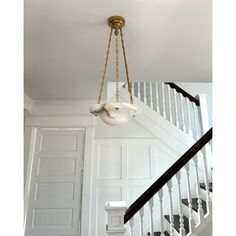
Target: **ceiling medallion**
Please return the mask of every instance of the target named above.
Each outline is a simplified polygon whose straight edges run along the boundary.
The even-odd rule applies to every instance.
[[[98,103],[90,106],[90,112],[96,116],[98,116],[107,124],[113,126],[127,123],[132,117],[134,117],[137,111],[137,107],[133,105],[133,100],[131,92],[131,88],[129,79],[128,68],[125,50],[123,33],[122,29],[125,24],[125,19],[120,16],[113,16],[108,19],[108,24],[111,28],[109,37],[107,50],[106,55],[104,68],[101,83],[98,100]],[[104,84],[107,67],[109,55],[112,36],[114,31],[115,38],[115,67],[116,67],[115,71],[116,77],[116,90],[115,92],[116,102],[106,102],[103,104],[100,103],[101,101]],[[124,60],[128,90],[130,101],[130,103],[120,102],[119,89],[119,60],[118,55],[119,55],[118,51],[119,47],[118,37],[120,34],[120,37],[122,48]]]

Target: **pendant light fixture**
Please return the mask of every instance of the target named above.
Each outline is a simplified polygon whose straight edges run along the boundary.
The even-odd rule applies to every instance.
[[[123,33],[122,29],[125,24],[125,19],[120,16],[113,16],[108,19],[108,25],[111,27],[108,43],[106,55],[105,62],[99,94],[98,99],[98,103],[90,106],[90,112],[96,116],[99,116],[106,124],[114,126],[127,123],[132,117],[134,117],[137,111],[137,107],[133,105],[133,100],[131,92],[131,87],[129,79],[128,67],[127,62],[125,50]],[[116,85],[116,89],[114,92],[116,98],[116,102],[106,102],[102,104],[101,103],[102,94],[103,90],[108,61],[113,31],[115,36],[115,65]],[[119,89],[119,36],[120,36],[125,66],[129,97],[130,99],[130,103],[120,102]]]

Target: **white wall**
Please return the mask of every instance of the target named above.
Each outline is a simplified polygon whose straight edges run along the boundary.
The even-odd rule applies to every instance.
[[[211,128],[212,126],[212,83],[199,83],[195,82],[197,83],[176,83],[176,85],[177,85],[193,96],[195,97],[196,95],[201,94],[207,94],[207,101],[209,116],[209,123]]]
[[[92,171],[92,205],[91,224],[95,227],[92,227],[91,235],[99,236],[105,234],[106,215],[104,209],[105,201],[126,201],[128,206],[132,203],[156,180],[175,162],[178,157],[176,153],[163,143],[161,139],[154,136],[134,120],[123,126],[113,127],[108,126],[102,122],[99,118],[96,118],[94,133],[94,141]],[[155,201],[155,208],[154,221],[159,223],[158,204],[157,199]],[[147,221],[144,225],[148,225],[148,211],[147,206],[145,208]],[[168,197],[163,205],[167,211],[168,202]],[[138,214],[135,217],[136,227],[138,224]],[[157,223],[154,229],[160,230]],[[137,228],[134,235],[138,234],[138,226]]]
[[[38,100],[34,101],[34,104],[31,109],[30,114],[32,116],[38,116],[36,115],[43,116],[72,116],[88,116],[86,115],[92,116],[90,112],[89,111],[89,106],[95,103],[97,103],[97,101],[93,100]]]
[[[210,220],[201,232],[198,233],[198,236],[212,236],[212,220]]]
[[[147,130],[146,130],[138,125],[138,123],[134,120],[130,122],[126,125],[116,126],[109,126],[107,125],[98,118],[95,118],[96,122],[94,123],[96,124],[94,132],[94,138],[115,138],[113,137],[120,138],[143,138],[141,139],[150,138],[155,138],[155,136]]]

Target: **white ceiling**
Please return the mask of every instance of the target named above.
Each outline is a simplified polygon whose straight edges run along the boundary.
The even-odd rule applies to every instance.
[[[208,82],[212,81],[211,64],[211,0],[205,0],[74,0],[25,0],[25,93],[33,99],[96,99],[98,94],[98,87],[100,83],[109,32],[107,24],[107,17],[114,15],[120,15],[126,18],[126,25],[124,29],[125,43],[131,81],[153,81]],[[112,50],[107,77],[108,81],[114,81],[114,55]],[[126,80],[122,68],[120,81]],[[123,69],[123,59],[120,65]]]

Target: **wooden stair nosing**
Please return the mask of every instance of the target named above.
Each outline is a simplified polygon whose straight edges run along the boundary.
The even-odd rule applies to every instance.
[[[160,236],[161,234],[161,232],[154,232],[154,236]],[[164,233],[165,236],[170,236],[168,232],[166,230]],[[150,236],[150,232],[149,231],[147,235]]]
[[[197,198],[193,198],[192,201],[192,209],[196,212],[198,212],[198,200]],[[207,208],[206,201],[204,200],[202,200],[202,206],[204,214],[204,216],[207,212]],[[189,202],[188,204],[188,199],[182,199],[182,203],[186,205],[188,208]]]
[[[205,183],[200,183],[200,188],[204,189],[205,190],[206,190],[206,186]],[[213,190],[213,184],[211,183],[209,183],[209,191],[212,192]]]

